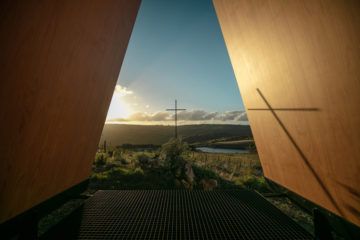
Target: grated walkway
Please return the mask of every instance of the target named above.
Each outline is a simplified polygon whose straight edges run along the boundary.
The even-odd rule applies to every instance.
[[[65,221],[47,235],[49,239],[132,239],[313,239],[313,237],[287,216],[256,193],[244,190],[210,191],[211,192],[199,191],[153,190],[108,190],[96,192],[94,196],[87,200],[83,207],[75,212]]]

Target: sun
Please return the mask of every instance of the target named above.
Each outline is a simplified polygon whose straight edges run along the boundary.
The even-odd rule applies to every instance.
[[[130,106],[130,104],[128,104],[124,98],[124,96],[122,93],[115,91],[111,101],[106,120],[115,119],[127,119],[133,112]]]

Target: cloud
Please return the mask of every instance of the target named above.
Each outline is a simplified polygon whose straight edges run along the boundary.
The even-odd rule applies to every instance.
[[[128,121],[149,121],[149,116],[147,114],[139,112],[135,113],[131,115],[130,116],[127,120]]]
[[[158,112],[156,113],[152,115],[151,114],[150,121],[162,121],[171,120],[171,117],[169,113],[167,112]]]
[[[193,110],[191,111],[182,111],[178,113],[178,119],[181,120],[199,121],[204,120],[214,120],[217,114],[216,112],[211,112],[211,113],[201,110]]]
[[[220,114],[217,117],[218,120],[227,121],[248,121],[246,112],[242,111],[228,111],[230,112],[225,112]]]
[[[120,95],[120,96],[124,96],[133,94],[133,91],[129,90],[125,87],[121,86],[122,85],[117,84],[115,87],[114,93],[116,93]]]
[[[128,121],[126,122],[133,121],[167,121],[171,120],[172,117],[170,113],[166,112],[147,113],[140,112],[136,112],[125,119],[115,119],[113,120],[122,121]]]
[[[216,124],[248,124],[247,115],[245,111],[239,111],[217,112],[209,112],[202,110],[191,110],[189,111],[184,111],[178,112],[178,119],[181,124],[205,124],[209,123]],[[125,119],[113,119],[112,122],[116,121],[121,122],[148,122],[145,124],[160,124],[169,123],[174,120],[174,112],[161,111],[160,112],[150,113],[138,112],[131,115]]]

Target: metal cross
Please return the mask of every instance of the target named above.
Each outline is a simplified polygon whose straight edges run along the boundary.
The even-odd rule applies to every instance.
[[[177,108],[177,100],[175,100],[175,108],[173,109],[166,109],[166,111],[174,111],[175,113],[175,137],[176,139],[178,134],[177,127],[177,112],[180,111],[184,111],[187,109],[181,109]]]

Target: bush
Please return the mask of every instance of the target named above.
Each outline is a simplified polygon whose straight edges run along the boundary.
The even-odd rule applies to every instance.
[[[184,157],[189,151],[189,147],[187,143],[183,142],[181,138],[173,138],[166,143],[162,145],[160,155],[161,159],[165,161],[165,166],[166,166],[171,169],[175,169],[181,167],[184,163]]]
[[[266,182],[264,177],[258,177],[252,176],[248,178],[246,179],[248,180],[243,181],[242,185],[249,189],[256,190],[260,192],[267,192],[268,190],[268,186]]]
[[[142,170],[143,169],[138,167],[134,170],[134,174],[143,175],[144,175],[144,171]]]
[[[95,173],[90,177],[93,179],[100,181],[104,181],[109,179],[110,177],[109,172],[102,172],[100,173]]]
[[[113,151],[113,158],[115,162],[117,162],[115,161],[122,163],[120,164],[124,164],[124,165],[129,163],[123,156],[122,152],[120,150],[117,150]]]
[[[94,164],[97,166],[102,166],[106,164],[107,162],[108,155],[105,153],[97,152],[99,153],[96,153]]]
[[[193,168],[194,172],[198,179],[219,179],[218,175],[213,171],[211,170],[202,168],[197,166],[193,166]]]
[[[138,153],[135,157],[136,161],[142,166],[147,166],[149,163],[149,156],[144,153]]]

